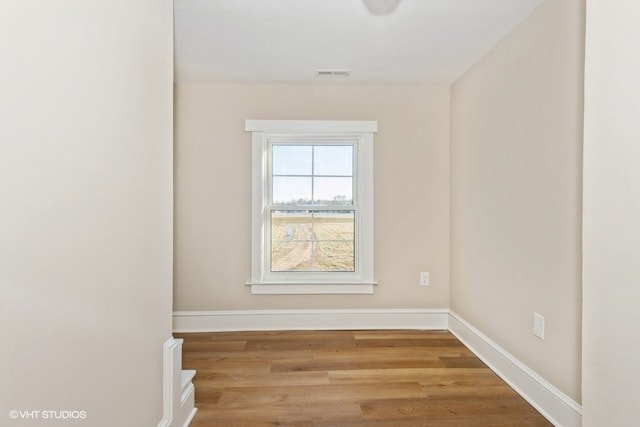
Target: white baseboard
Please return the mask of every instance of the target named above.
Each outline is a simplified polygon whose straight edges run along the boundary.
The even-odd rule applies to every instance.
[[[335,310],[248,310],[226,311],[178,311],[173,313],[173,332],[207,332],[230,331],[287,330],[351,330],[374,329],[417,329],[446,330],[448,325],[448,309],[339,309]]]
[[[582,410],[581,406],[549,383],[521,362],[499,346],[455,313],[450,311],[449,320],[449,330],[499,376],[552,423],[558,427],[580,427],[582,423]]]
[[[248,310],[226,311],[178,311],[173,314],[173,332],[211,332],[234,331],[287,330],[346,330],[391,329],[449,330],[509,385],[551,422],[558,427],[580,427],[582,423],[582,410],[581,406],[491,340],[455,313],[447,309],[340,309],[336,310]]]

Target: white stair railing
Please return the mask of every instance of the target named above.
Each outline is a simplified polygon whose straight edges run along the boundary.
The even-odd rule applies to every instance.
[[[192,370],[182,370],[182,339],[176,339],[172,337],[164,343],[163,366],[163,418],[157,427],[187,427],[193,418],[197,410],[195,407],[195,390],[192,381],[195,375],[196,371]]]

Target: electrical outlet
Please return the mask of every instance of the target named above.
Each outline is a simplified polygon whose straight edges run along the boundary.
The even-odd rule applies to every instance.
[[[430,281],[429,272],[421,272],[420,275],[420,280],[419,282],[420,286],[427,287],[430,285]]]
[[[537,313],[534,313],[533,326],[533,334],[543,340],[544,340],[544,338],[545,320],[543,316]]]

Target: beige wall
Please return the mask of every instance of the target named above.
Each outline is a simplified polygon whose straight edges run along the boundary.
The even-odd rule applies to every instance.
[[[490,338],[573,399],[580,402],[581,296],[581,157],[584,7],[583,0],[547,0],[452,86],[451,167],[451,308]],[[546,328],[544,342],[532,334],[533,312],[545,316]]]
[[[449,87],[303,85],[215,85],[179,84],[176,88],[175,182],[176,186],[175,263],[175,310],[291,309],[338,308],[447,308],[449,295],[449,211],[448,188],[449,166]],[[250,134],[243,131],[245,119],[378,120],[380,129],[375,138],[375,275],[379,283],[374,295],[308,296],[252,296],[245,283],[250,278],[251,158]],[[419,271],[431,271],[431,288],[421,288],[418,284]]]
[[[584,239],[583,380],[584,427],[639,425],[640,411],[638,400],[640,394],[640,334],[640,261],[640,142],[640,52],[637,47],[640,36],[640,3],[621,0],[587,0],[587,17],[585,83],[584,166]]]
[[[51,2],[35,0],[1,1],[0,7],[0,246],[0,426],[156,426],[162,417],[162,344],[171,336],[172,174],[172,1],[138,0],[123,2],[108,0]],[[86,420],[44,419],[10,420],[9,410],[86,411]]]

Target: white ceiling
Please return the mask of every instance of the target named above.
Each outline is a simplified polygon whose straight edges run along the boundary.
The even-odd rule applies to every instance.
[[[371,14],[360,0],[175,0],[175,40],[176,80],[180,82],[279,83],[438,83],[451,84],[530,13],[543,0],[401,0],[396,10],[390,15],[378,16]],[[313,76],[318,69],[351,70],[349,79],[318,79]]]

